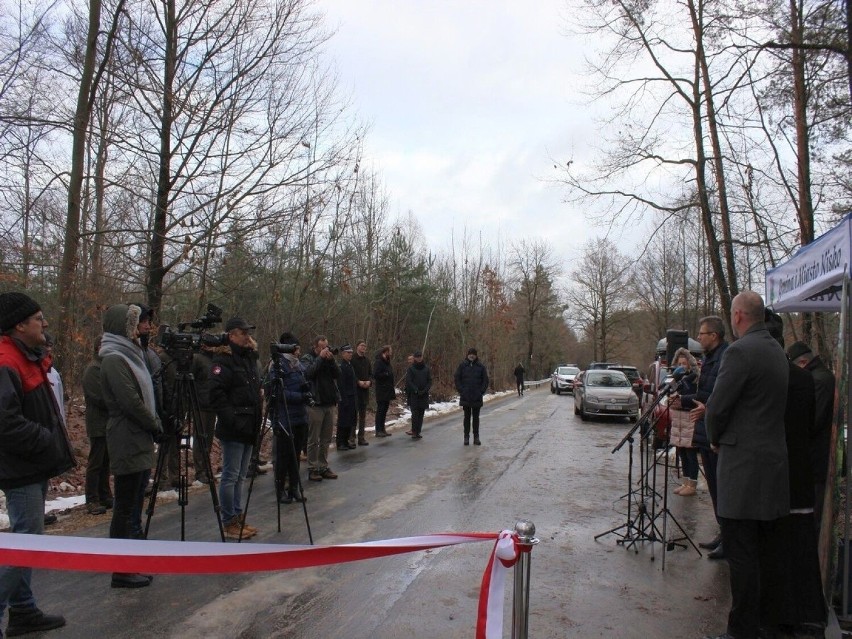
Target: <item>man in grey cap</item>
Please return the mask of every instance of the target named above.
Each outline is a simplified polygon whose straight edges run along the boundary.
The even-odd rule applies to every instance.
[[[815,503],[814,514],[818,527],[821,520],[828,470],[829,451],[834,410],[835,376],[826,366],[818,355],[814,354],[809,346],[801,341],[796,341],[788,349],[788,357],[793,363],[811,373],[814,380],[816,407],[815,428],[810,437],[810,454],[815,486]]]
[[[0,293],[0,408],[3,418],[0,422],[0,488],[6,497],[11,532],[23,534],[42,534],[44,530],[44,509],[48,480],[73,468],[74,461],[67,435],[47,377],[44,362],[46,341],[44,332],[48,325],[38,303],[22,292]],[[45,614],[37,607],[31,588],[32,568],[1,566],[0,571],[0,615],[9,606],[8,637],[58,628],[66,624],[62,616]]]

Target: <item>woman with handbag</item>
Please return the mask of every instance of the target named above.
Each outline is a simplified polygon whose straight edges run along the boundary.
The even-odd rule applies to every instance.
[[[681,401],[680,395],[695,395],[700,371],[695,357],[685,348],[679,348],[673,358],[675,370],[679,367],[686,371],[678,388],[678,394],[673,394],[669,399],[671,425],[670,440],[676,447],[677,455],[683,475],[682,485],[674,490],[675,495],[686,496],[695,496],[699,468],[697,449],[692,446],[692,437],[694,425],[689,418],[689,411],[692,407]]]

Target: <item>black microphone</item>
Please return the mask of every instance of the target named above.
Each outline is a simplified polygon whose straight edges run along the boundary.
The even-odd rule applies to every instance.
[[[687,374],[686,370],[683,366],[679,366],[672,371],[672,379],[662,390],[664,393],[669,394],[676,391],[684,383],[693,381],[698,375],[694,372]]]

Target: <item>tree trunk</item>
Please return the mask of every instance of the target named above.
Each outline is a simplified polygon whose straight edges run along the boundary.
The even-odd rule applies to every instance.
[[[73,343],[74,325],[74,310],[72,306],[76,282],[80,236],[81,197],[88,125],[92,105],[90,95],[93,85],[97,47],[97,42],[100,26],[101,4],[100,0],[89,0],[89,20],[83,66],[73,125],[73,136],[71,166],[68,189],[65,238],[58,282],[59,294],[59,331],[67,338],[59,340],[57,356],[61,363],[68,354]]]
[[[159,171],[154,221],[152,232],[147,281],[147,295],[149,305],[158,315],[162,302],[165,267],[164,260],[168,209],[171,186],[171,128],[173,120],[173,89],[175,76],[177,44],[177,28],[175,0],[166,0],[165,32],[166,40],[160,138]]]

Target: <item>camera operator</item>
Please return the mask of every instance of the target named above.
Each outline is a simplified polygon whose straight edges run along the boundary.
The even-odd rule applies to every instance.
[[[314,399],[309,391],[310,386],[304,376],[304,370],[299,358],[301,351],[298,339],[292,333],[286,332],[280,336],[279,344],[273,346],[292,350],[288,352],[274,352],[264,387],[268,398],[277,403],[270,407],[274,412],[275,420],[273,424],[274,472],[278,501],[287,504],[305,501],[299,492],[299,453],[305,445],[307,439],[308,423],[307,405]],[[288,484],[285,491],[285,478]]]
[[[352,365],[355,372],[357,388],[356,399],[357,425],[357,446],[369,446],[365,434],[366,414],[369,401],[369,390],[372,385],[372,367],[367,352],[367,343],[363,340],[358,340],[352,360]],[[356,443],[356,435],[353,431],[350,437],[349,442],[350,447],[354,447]]]
[[[154,461],[154,439],[162,433],[152,378],[139,341],[139,321],[142,311],[137,305],[116,304],[110,307],[104,315],[101,348],[101,383],[104,401],[109,413],[107,425],[107,444],[110,468],[114,476],[114,504],[110,532],[110,538],[129,539],[137,537],[135,516],[141,517],[144,489]],[[111,584],[112,588],[138,588],[150,585],[151,578],[142,574],[114,573]]]
[[[308,409],[309,424],[307,449],[309,470],[308,479],[312,481],[321,481],[325,479],[337,479],[338,475],[328,467],[328,451],[335,423],[337,406],[339,399],[338,383],[340,379],[340,369],[325,336],[319,336],[314,341],[313,349],[302,357],[302,362],[305,367],[305,375],[310,384],[314,402]]]
[[[260,374],[256,344],[250,333],[255,327],[237,316],[228,320],[225,326],[228,342],[227,346],[222,346],[214,357],[210,373],[210,404],[217,416],[215,435],[220,441],[223,453],[223,469],[219,489],[219,497],[225,534],[228,539],[245,539],[257,533],[257,529],[245,524],[242,507],[242,489],[261,424],[262,403]]]

